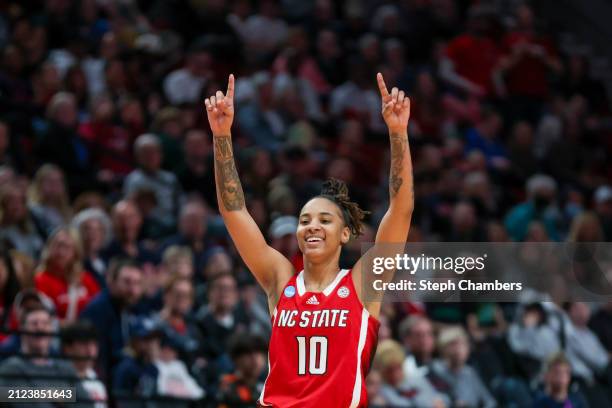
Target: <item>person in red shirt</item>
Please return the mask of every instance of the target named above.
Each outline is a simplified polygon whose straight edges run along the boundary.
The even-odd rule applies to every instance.
[[[505,35],[502,45],[504,55],[500,60],[498,68],[498,74],[502,74],[504,81],[495,82],[500,96],[523,96],[543,100],[549,93],[549,82],[548,77],[550,72],[561,73],[562,67],[551,42],[535,33],[532,9],[526,5],[520,5],[516,11],[517,28]]]
[[[76,232],[64,227],[55,231],[50,237],[43,252],[39,271],[35,278],[35,286],[37,290],[46,295],[54,302],[57,312],[58,318],[65,322],[74,321],[87,304],[100,290],[99,286],[92,276],[85,272],[82,266],[82,252],[76,238]]]
[[[474,6],[469,10],[468,32],[460,35],[449,42],[445,51],[445,58],[441,60],[440,73],[441,77],[449,83],[471,95],[481,97],[494,95],[493,76],[494,70],[497,66],[500,55],[499,49],[495,41],[487,35],[489,30],[491,14],[484,6]]]

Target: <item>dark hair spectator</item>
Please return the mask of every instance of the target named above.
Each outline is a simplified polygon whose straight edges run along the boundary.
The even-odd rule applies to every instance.
[[[70,359],[82,386],[87,393],[90,401],[94,402],[96,408],[107,408],[108,396],[104,383],[99,379],[95,370],[95,366],[98,356],[98,334],[95,326],[91,322],[79,320],[62,328],[60,333],[62,353],[64,357]]]

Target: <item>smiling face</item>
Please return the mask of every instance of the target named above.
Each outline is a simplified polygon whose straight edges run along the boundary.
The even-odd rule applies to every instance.
[[[339,257],[341,246],[349,241],[350,237],[350,230],[346,225],[339,206],[330,200],[322,197],[316,197],[307,202],[300,213],[299,222],[296,234],[298,242],[298,245],[306,260],[313,262],[319,262],[327,260],[331,257]]]

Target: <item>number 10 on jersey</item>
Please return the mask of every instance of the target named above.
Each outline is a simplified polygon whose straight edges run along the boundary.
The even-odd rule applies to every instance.
[[[301,375],[309,374],[314,375],[320,375],[325,374],[327,367],[327,356],[328,342],[326,337],[320,336],[304,337],[306,336],[297,336],[296,339],[298,343],[298,374]]]

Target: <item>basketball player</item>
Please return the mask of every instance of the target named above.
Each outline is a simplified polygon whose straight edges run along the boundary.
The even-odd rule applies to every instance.
[[[339,270],[339,260],[341,249],[351,237],[361,235],[364,213],[356,203],[350,201],[346,185],[336,179],[325,182],[322,193],[308,201],[300,211],[296,237],[303,256],[304,269],[296,272],[289,261],[267,244],[263,235],[246,209],[244,196],[234,161],[230,130],[234,115],[234,77],[230,74],[226,95],[220,91],[204,101],[213,136],[216,186],[219,209],[239,253],[266,293],[273,326],[269,347],[269,374],[258,402],[260,406],[289,408],[332,407],[367,407],[365,378],[376,343],[379,325],[380,299],[361,299],[361,285],[369,285],[376,275],[362,272],[363,257],[349,270]],[[410,225],[414,199],[411,160],[407,136],[410,102],[404,92],[395,88],[389,93],[380,72],[377,77],[382,100],[382,114],[389,130],[391,157],[389,184],[390,205],[378,228],[375,243],[402,243],[406,241]]]

